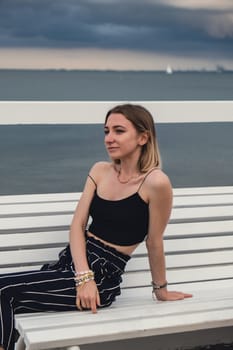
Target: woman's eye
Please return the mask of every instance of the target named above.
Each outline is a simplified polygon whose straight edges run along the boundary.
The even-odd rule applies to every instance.
[[[106,135],[110,132],[109,131],[105,129],[104,132],[105,136]]]
[[[118,129],[117,128],[116,133],[120,133],[119,134],[124,132],[124,130]]]

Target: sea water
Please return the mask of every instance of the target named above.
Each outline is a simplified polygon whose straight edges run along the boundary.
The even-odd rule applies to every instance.
[[[109,160],[103,144],[103,124],[87,125],[0,125],[1,160],[0,165],[0,194],[48,193],[53,192],[71,192],[82,191],[83,186],[90,167],[98,160]],[[164,171],[168,174],[174,187],[216,186],[233,185],[233,123],[174,123],[169,124],[160,124],[156,126],[163,164]]]

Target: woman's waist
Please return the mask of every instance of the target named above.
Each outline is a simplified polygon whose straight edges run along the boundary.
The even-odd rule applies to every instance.
[[[131,256],[134,250],[137,248],[138,244],[129,245],[125,246],[114,244],[103,239],[94,234],[89,231],[86,232],[86,233],[88,237],[91,237],[95,239],[100,241],[101,242],[105,245],[113,248],[117,251],[121,253],[126,255]]]

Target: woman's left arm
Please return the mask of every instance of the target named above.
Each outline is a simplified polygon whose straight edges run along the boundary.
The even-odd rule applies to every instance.
[[[148,176],[147,187],[149,191],[149,228],[146,243],[148,253],[152,279],[154,286],[154,294],[158,300],[168,301],[184,299],[193,295],[176,291],[168,291],[166,284],[167,283],[166,274],[166,267],[164,250],[163,237],[164,232],[171,214],[173,194],[172,193],[172,188],[168,177],[161,171],[157,171],[150,174],[153,176]]]

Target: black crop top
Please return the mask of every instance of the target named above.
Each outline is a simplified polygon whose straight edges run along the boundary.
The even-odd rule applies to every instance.
[[[113,244],[125,246],[132,245],[142,242],[145,238],[148,230],[149,212],[149,206],[140,196],[137,192],[121,200],[107,200],[98,196],[96,188],[90,207],[90,216],[93,218],[88,230],[99,238]]]

